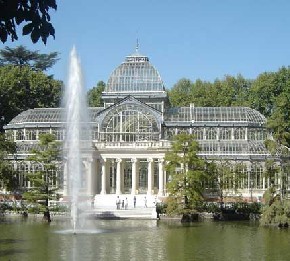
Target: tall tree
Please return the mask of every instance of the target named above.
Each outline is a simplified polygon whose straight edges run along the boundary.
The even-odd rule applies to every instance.
[[[192,84],[190,80],[183,78],[177,82],[169,92],[169,98],[170,102],[173,107],[178,106],[189,106],[192,100]]]
[[[50,9],[57,10],[57,5],[55,0],[0,0],[0,39],[4,44],[10,36],[12,41],[18,40],[17,28],[20,24],[24,24],[22,31],[22,35],[30,35],[32,42],[35,43],[41,38],[41,39],[45,45],[49,36],[53,36],[55,39],[55,30],[50,21],[50,17],[49,13]]]
[[[193,135],[183,134],[175,135],[172,145],[171,151],[167,152],[165,156],[166,165],[165,168],[171,180],[168,184],[168,190],[170,197],[176,199],[176,211],[180,213],[195,209],[203,201],[203,184],[208,179],[210,171],[212,171],[212,164],[207,162],[198,156],[199,146]]]
[[[285,145],[289,147],[290,145],[290,116],[289,112],[290,108],[290,68],[282,67],[277,72],[265,73],[259,75],[257,79],[253,83],[252,87],[250,90],[250,97],[251,107],[256,109],[268,118],[268,125],[269,129],[273,131],[275,139],[281,144]]]
[[[15,143],[10,141],[6,139],[5,135],[0,133],[0,185],[2,185],[2,189],[6,189],[8,191],[12,191],[16,189],[17,189],[18,185],[17,181],[15,177],[16,176],[16,172],[13,168],[13,167],[9,162],[7,159],[7,154],[12,154],[16,152],[16,147]]]
[[[53,52],[48,54],[39,54],[39,51],[31,51],[29,50],[25,47],[21,45],[15,48],[4,47],[6,48],[1,50],[0,51],[0,64],[3,65],[27,66],[31,67],[33,70],[37,70],[44,71],[50,68],[59,60],[57,52]]]
[[[37,202],[41,200],[45,201],[45,206],[48,207],[49,199],[56,199],[57,182],[58,178],[57,172],[59,171],[60,151],[60,144],[55,140],[55,136],[51,134],[43,134],[39,136],[39,148],[31,150],[31,156],[28,157],[28,160],[35,166],[35,171],[28,174],[27,178],[31,182],[32,186],[28,191],[23,194],[26,199],[31,202]]]
[[[13,66],[0,66],[0,131],[2,130],[3,126],[8,123],[17,115],[21,112],[30,108],[45,107],[55,107],[60,106],[62,86],[62,82],[54,80],[46,75],[42,72],[36,72],[27,66],[21,68]]]
[[[103,81],[99,81],[96,87],[94,87],[88,91],[87,95],[88,99],[88,105],[91,107],[101,107],[103,106],[103,102],[101,98],[102,93],[104,90],[106,85]]]

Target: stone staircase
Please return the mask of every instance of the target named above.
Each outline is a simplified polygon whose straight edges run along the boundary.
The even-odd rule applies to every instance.
[[[128,202],[128,208],[126,209],[121,207],[121,209],[117,209],[116,204],[117,196],[109,194],[107,195],[95,195],[94,205],[91,210],[90,214],[93,218],[106,219],[156,219],[157,217],[155,205],[155,201],[158,199],[154,196],[142,195],[136,195],[136,205],[135,209],[134,207],[133,195],[125,194],[119,195],[121,202],[127,198]],[[147,207],[145,207],[145,196],[147,201]]]

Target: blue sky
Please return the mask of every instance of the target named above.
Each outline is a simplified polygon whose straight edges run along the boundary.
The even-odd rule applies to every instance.
[[[59,10],[51,12],[52,22],[56,31],[56,39],[50,38],[46,46],[41,42],[33,45],[28,36],[20,36],[17,42],[0,44],[1,49],[6,46],[13,47],[21,44],[32,50],[38,50],[42,53],[59,52],[61,60],[47,73],[54,74],[55,78],[66,82],[69,53],[75,44],[80,58],[84,75],[86,88],[90,89],[100,80],[107,81],[113,70],[124,61],[125,56],[134,52],[138,37],[140,45],[139,52],[150,57],[151,62],[160,73],[166,88],[170,88],[180,79],[185,77],[193,81],[197,79],[213,81],[217,78],[223,78],[226,74],[234,76],[240,74],[246,78],[254,78],[259,74],[266,71],[276,71],[283,66],[290,66],[290,0],[284,0],[168,0],[88,0],[84,1],[68,0],[57,0]]]

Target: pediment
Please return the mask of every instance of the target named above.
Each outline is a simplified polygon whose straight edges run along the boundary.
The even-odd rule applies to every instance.
[[[153,115],[158,123],[161,123],[162,117],[162,116],[161,112],[150,106],[142,102],[134,97],[130,95],[128,95],[128,96],[102,111],[99,115],[99,122],[102,122],[105,117],[109,114],[117,114],[125,110],[137,110],[145,114],[149,114]]]

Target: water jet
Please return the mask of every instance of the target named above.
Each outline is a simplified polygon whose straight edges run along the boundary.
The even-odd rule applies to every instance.
[[[92,145],[91,138],[91,133],[89,125],[89,116],[86,98],[86,94],[83,81],[83,75],[81,69],[80,61],[75,48],[73,46],[70,56],[69,66],[68,81],[65,87],[64,98],[64,102],[65,108],[64,113],[65,131],[64,154],[66,161],[67,173],[68,193],[71,209],[71,215],[73,231],[75,234],[80,225],[80,212],[85,210],[87,206],[86,201],[89,197],[87,188],[89,187],[87,183],[89,179],[85,176],[86,171],[83,171],[83,160],[88,156],[88,152]]]

